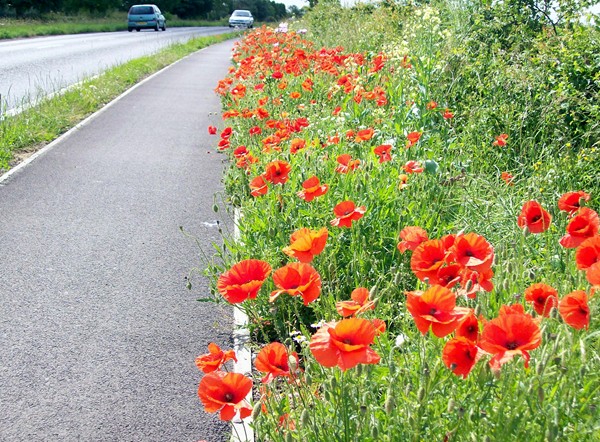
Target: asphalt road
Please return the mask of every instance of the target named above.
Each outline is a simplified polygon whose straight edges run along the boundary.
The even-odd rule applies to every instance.
[[[192,277],[193,289],[187,291],[185,278],[192,267],[201,266],[199,247],[180,232],[179,225],[196,236],[205,251],[213,251],[211,244],[220,241],[212,209],[214,193],[221,190],[222,157],[214,152],[215,138],[207,135],[207,125],[220,123],[209,112],[219,112],[220,104],[212,89],[227,72],[232,41],[210,47],[187,58],[146,82],[0,185],[0,427],[0,441],[196,441],[200,439],[216,442],[227,440],[228,430],[215,415],[205,414],[196,393],[201,374],[193,363],[196,356],[206,352],[210,341],[226,346],[231,345],[232,315],[231,308],[195,301],[209,292],[206,281],[199,275]]]
[[[0,91],[1,99],[0,106],[6,111],[19,107],[112,67],[132,59],[157,52],[161,48],[177,42],[185,42],[195,37],[231,32],[228,27],[189,27],[187,28],[167,28],[167,32],[156,32],[152,30],[144,30],[140,32],[128,32],[98,33],[45,37],[0,41]]]

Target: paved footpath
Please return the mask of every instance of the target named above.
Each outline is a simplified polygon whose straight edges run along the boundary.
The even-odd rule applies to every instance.
[[[231,346],[232,313],[229,308],[195,301],[209,291],[201,275],[193,277],[193,290],[187,290],[185,278],[192,267],[201,265],[199,247],[180,232],[179,225],[197,236],[205,251],[212,250],[211,243],[220,241],[212,208],[214,194],[221,190],[222,156],[214,153],[215,138],[208,135],[206,127],[219,119],[208,114],[220,110],[219,100],[212,90],[225,75],[230,62],[231,41],[212,46],[185,59],[146,82],[0,185],[0,441],[196,441],[203,438],[211,442],[226,441],[228,430],[215,415],[205,414],[195,392],[201,375],[193,363],[196,355],[206,352],[208,341]]]

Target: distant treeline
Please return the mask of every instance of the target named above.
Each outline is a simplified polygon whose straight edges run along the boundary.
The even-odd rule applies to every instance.
[[[49,13],[78,14],[84,13],[96,16],[102,16],[114,11],[127,11],[131,5],[149,3],[156,4],[164,13],[184,19],[200,19],[217,20],[227,16],[235,9],[246,9],[252,12],[256,20],[261,21],[277,20],[286,16],[287,12],[284,4],[268,0],[131,0],[0,0],[0,17],[29,18],[40,18]]]

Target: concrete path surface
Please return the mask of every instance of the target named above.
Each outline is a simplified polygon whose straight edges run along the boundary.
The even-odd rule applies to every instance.
[[[172,66],[133,91],[0,185],[0,441],[9,441],[225,441],[229,430],[213,415],[205,414],[196,393],[201,374],[194,365],[194,357],[207,351],[209,341],[231,346],[232,309],[210,303],[198,303],[196,299],[209,293],[207,283],[197,274],[191,291],[186,289],[186,278],[191,268],[202,264],[198,247],[180,232],[179,226],[196,235],[205,250],[212,250],[211,242],[220,242],[213,210],[213,195],[221,189],[222,157],[214,153],[215,137],[208,136],[206,127],[219,119],[208,114],[221,109],[212,88],[226,75],[232,41],[209,47]]]

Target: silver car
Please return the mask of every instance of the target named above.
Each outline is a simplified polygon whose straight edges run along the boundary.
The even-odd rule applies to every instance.
[[[248,10],[234,10],[229,19],[229,27],[244,27],[251,28],[253,27],[254,19],[250,11]]]

